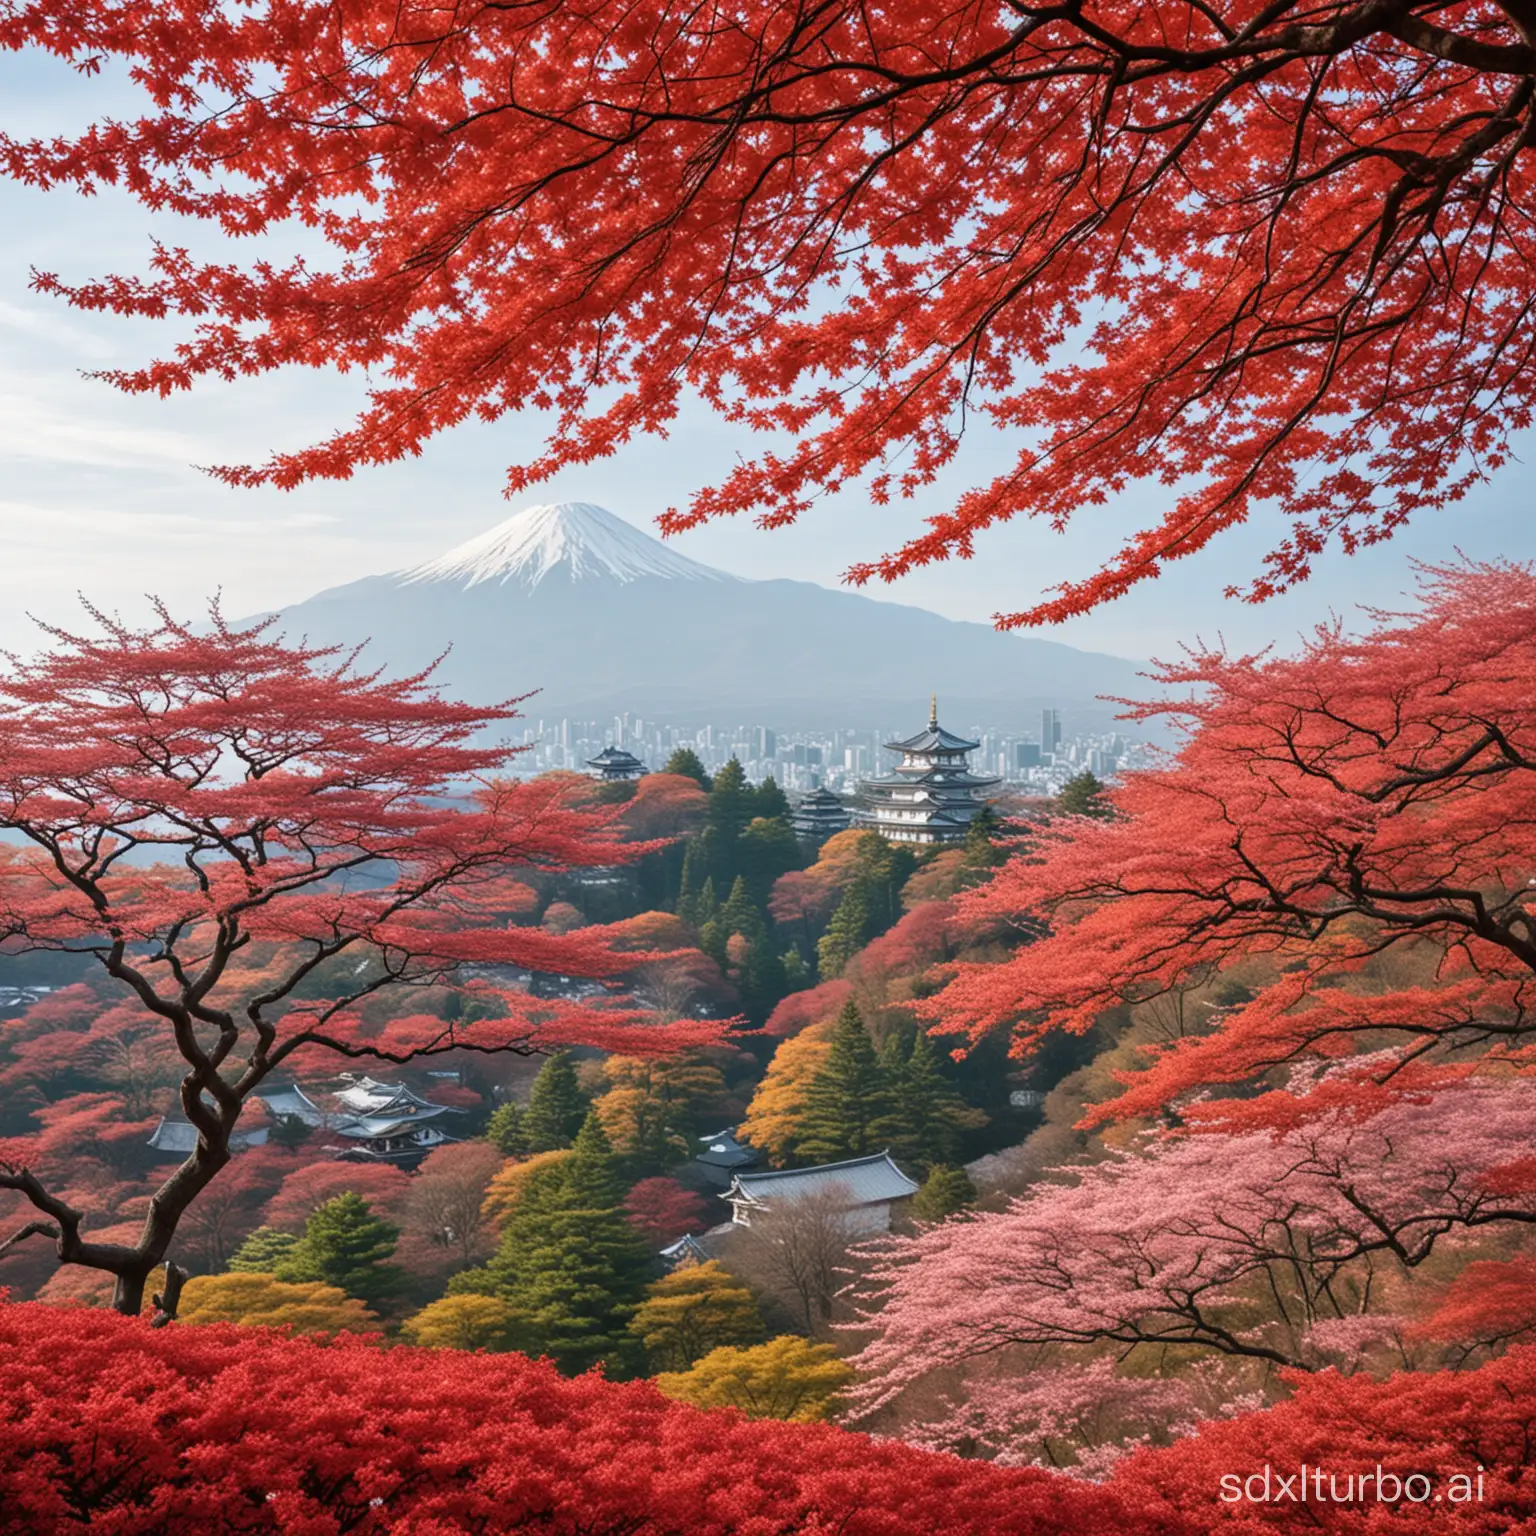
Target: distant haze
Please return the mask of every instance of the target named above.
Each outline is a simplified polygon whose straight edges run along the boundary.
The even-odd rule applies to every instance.
[[[477,703],[540,690],[523,708],[530,719],[597,719],[624,712],[681,725],[736,721],[781,728],[873,727],[925,716],[929,694],[942,696],[946,718],[1033,733],[1041,707],[1059,707],[1067,732],[1105,728],[1117,711],[1098,696],[1137,696],[1148,688],[1126,661],[815,585],[791,580],[744,581],[690,559],[599,506],[569,502],[528,507],[490,531],[410,570],[366,577],[283,610],[282,630],[326,645],[368,643],[368,658],[397,672],[417,669],[451,646],[438,676],[448,691]]]

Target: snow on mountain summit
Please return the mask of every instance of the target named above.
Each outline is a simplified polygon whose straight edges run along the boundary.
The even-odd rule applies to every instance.
[[[487,532],[457,546],[437,558],[401,573],[401,585],[447,582],[467,588],[489,582],[536,587],[544,578],[562,567],[570,580],[598,578],[626,583],[642,578],[666,578],[699,581],[728,581],[737,579],[690,559],[599,506],[579,501],[529,506]]]

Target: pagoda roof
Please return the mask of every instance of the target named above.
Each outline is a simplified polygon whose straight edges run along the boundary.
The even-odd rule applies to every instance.
[[[896,1166],[888,1152],[813,1168],[735,1175],[727,1199],[742,1199],[752,1205],[767,1206],[776,1201],[796,1202],[835,1190],[845,1190],[850,1207],[882,1203],[911,1196],[920,1187]]]
[[[195,1149],[199,1134],[197,1127],[187,1121],[162,1118],[147,1143],[153,1150],[180,1155],[189,1154]],[[264,1127],[246,1132],[234,1132],[230,1138],[230,1150],[237,1151],[267,1144],[269,1130]]]
[[[446,1113],[458,1113],[462,1111],[427,1100],[403,1084],[384,1084],[364,1076],[335,1094],[336,1101],[348,1110],[360,1115],[429,1118]]]
[[[934,723],[930,723],[923,731],[909,739],[884,743],[887,749],[919,754],[926,753],[959,753],[974,750],[979,746],[979,742],[958,737]]]
[[[721,1168],[735,1168],[748,1166],[760,1160],[760,1155],[756,1150],[738,1139],[733,1128],[718,1133],[699,1137],[703,1150],[696,1157],[695,1161],[711,1166]]]
[[[1001,781],[995,776],[980,776],[970,773],[968,769],[957,772],[943,769],[929,769],[919,773],[902,773],[899,769],[889,775],[864,781],[861,787],[865,789],[900,788],[909,789],[921,786],[942,789],[965,789],[994,786]]]
[[[599,768],[640,768],[644,766],[642,762],[626,750],[609,744],[593,759],[587,760],[587,766]]]

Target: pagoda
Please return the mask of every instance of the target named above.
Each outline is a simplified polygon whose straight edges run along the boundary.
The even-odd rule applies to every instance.
[[[800,840],[809,845],[818,847],[834,835],[848,829],[852,820],[850,812],[837,795],[823,787],[818,787],[805,795],[795,807],[790,817],[790,824]]]
[[[605,782],[626,781],[638,779],[646,774],[647,768],[644,764],[623,748],[609,745],[593,759],[587,760],[586,766],[593,770],[593,776]]]
[[[967,755],[980,744],[951,734],[939,725],[934,695],[927,729],[910,739],[887,743],[885,749],[900,753],[902,758],[889,775],[862,783],[863,824],[893,842],[932,844],[961,840],[986,803],[981,794],[1001,782],[998,778],[972,775]]]

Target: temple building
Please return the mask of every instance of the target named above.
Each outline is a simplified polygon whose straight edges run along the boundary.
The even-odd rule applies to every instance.
[[[592,776],[606,782],[635,780],[647,774],[646,765],[623,748],[610,745],[592,759],[587,760],[587,767],[594,771]]]
[[[920,1187],[893,1162],[888,1151],[876,1155],[810,1168],[758,1173],[737,1173],[724,1197],[732,1206],[734,1226],[750,1226],[753,1215],[781,1210],[808,1199],[829,1199],[843,1212],[848,1229],[858,1231],[887,1231]]]
[[[972,821],[985,806],[984,792],[1000,783],[998,778],[972,775],[967,757],[980,743],[955,736],[939,726],[935,695],[927,728],[912,738],[885,744],[887,749],[901,754],[901,760],[886,777],[865,781],[861,786],[861,823],[893,842],[932,844],[964,839]]]
[[[365,1076],[354,1080],[333,1095],[334,1109],[322,1109],[296,1084],[274,1087],[257,1095],[273,1119],[291,1118],[314,1130],[340,1160],[394,1163],[403,1167],[415,1167],[432,1149],[461,1139],[448,1133],[438,1121],[462,1111],[426,1100],[402,1084],[383,1084]]]
[[[694,1157],[697,1172],[705,1181],[723,1188],[729,1185],[734,1175],[740,1170],[752,1167],[761,1161],[761,1154],[749,1144],[739,1140],[734,1127],[713,1134],[699,1137],[700,1150]]]
[[[834,835],[848,829],[852,821],[851,814],[839,797],[823,787],[818,787],[805,795],[794,808],[790,817],[790,824],[800,840],[810,846],[818,847]]]

